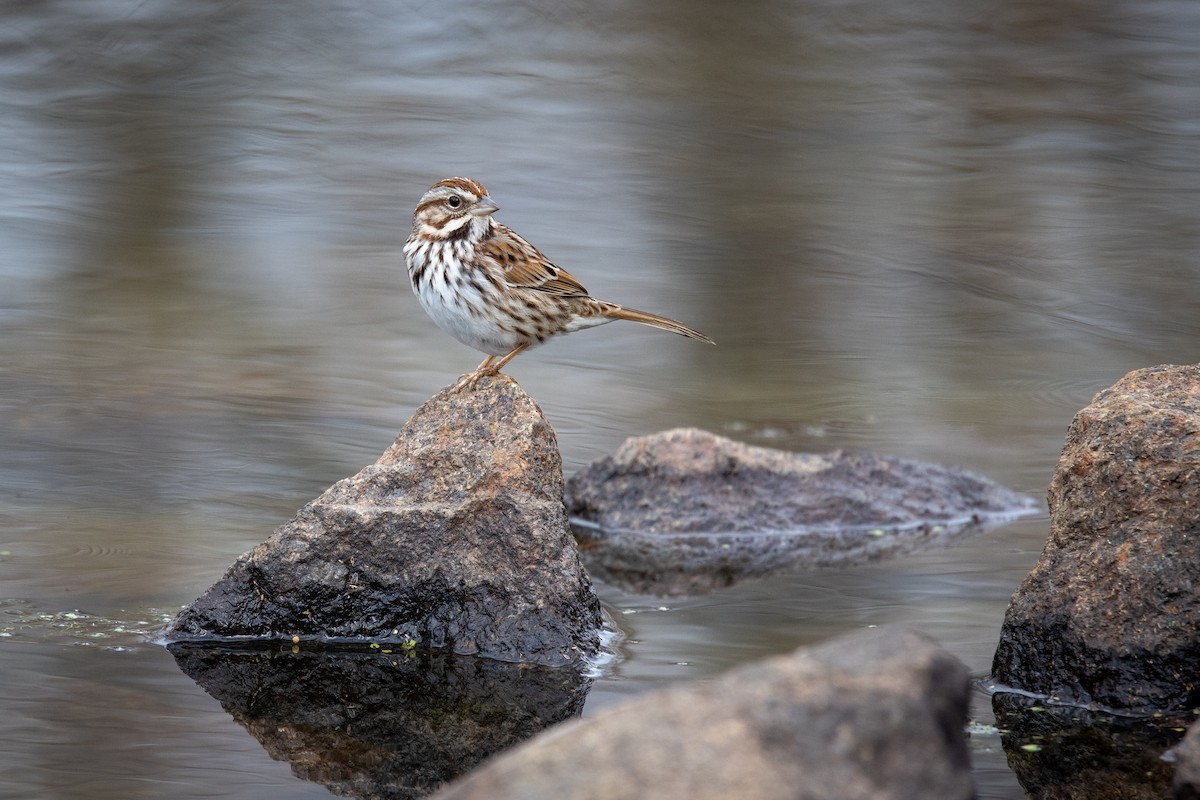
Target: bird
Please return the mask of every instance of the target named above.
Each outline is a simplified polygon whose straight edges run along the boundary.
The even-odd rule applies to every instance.
[[[413,213],[411,233],[403,249],[412,288],[423,309],[439,328],[459,341],[488,355],[486,359],[458,382],[452,391],[461,391],[483,376],[496,374],[517,355],[556,336],[620,320],[636,322],[714,345],[712,338],[674,319],[594,298],[573,275],[550,261],[541,251],[493,216],[499,209],[486,188],[475,179],[451,176],[432,185],[421,197]]]

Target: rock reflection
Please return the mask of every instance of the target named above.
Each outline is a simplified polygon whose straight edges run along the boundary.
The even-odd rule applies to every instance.
[[[1171,796],[1172,766],[1161,755],[1182,738],[1183,726],[1189,721],[1122,717],[1075,707],[1051,707],[1031,698],[1001,692],[993,695],[993,707],[1010,767],[1029,796],[1049,800],[1087,797],[1096,800],[1123,798],[1159,798]]]
[[[922,523],[904,526],[842,528],[830,527],[788,532],[701,534],[661,534],[623,530],[609,530],[574,517],[571,522],[583,561],[592,577],[635,594],[663,597],[695,597],[747,581],[829,567],[843,568],[889,558],[895,558],[954,543],[964,537],[981,533],[1022,515],[1014,512],[1011,516],[974,517],[943,524]]]
[[[573,669],[553,669],[503,663],[483,659],[421,654],[316,650],[169,646],[179,666],[260,742],[273,759],[289,762],[296,776],[327,786],[335,795],[377,798],[417,798],[432,793],[448,780],[467,771],[492,754],[527,739],[550,725],[581,714],[591,681]]]

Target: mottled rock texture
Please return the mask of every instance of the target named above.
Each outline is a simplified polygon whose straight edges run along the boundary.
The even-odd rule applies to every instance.
[[[974,796],[965,735],[969,679],[964,665],[926,638],[909,630],[873,630],[736,669],[716,680],[676,687],[635,699],[588,720],[567,722],[492,761],[436,796],[442,800],[547,800],[565,798],[576,800],[766,800],[775,798],[793,800],[966,800]]]
[[[576,662],[598,651],[601,609],[579,558],[564,512],[561,461],[554,432],[536,404],[511,378],[486,378],[461,393],[442,392],[417,410],[392,445],[375,464],[332,486],[260,545],[238,559],[215,585],[179,613],[166,631],[169,640],[292,639],[392,642],[552,666]]]
[[[993,665],[993,677],[998,683],[1049,697],[1052,702],[1107,708],[1137,714],[1182,712],[1200,705],[1200,366],[1161,366],[1133,372],[1099,395],[1073,419],[1048,493],[1051,531],[1039,561],[1015,593],[1007,611]]]

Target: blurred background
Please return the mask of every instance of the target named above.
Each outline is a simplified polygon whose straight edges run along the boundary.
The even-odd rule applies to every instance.
[[[869,450],[965,466],[1033,496],[1042,496],[1073,413],[1130,369],[1197,361],[1200,347],[1200,5],[1180,0],[929,2],[758,0],[746,3],[410,2],[379,0],[196,3],[185,0],[11,0],[0,11],[0,683],[0,797],[326,797],[327,790],[295,779],[136,631],[152,630],[326,486],[376,460],[416,406],[482,359],[435,328],[412,298],[400,252],[417,198],[432,182],[455,173],[481,179],[502,208],[498,215],[601,297],[677,318],[715,337],[716,348],[624,323],[558,339],[508,367],[556,427],[568,475],[631,436],[691,424],[748,442],[801,450]],[[618,660],[595,684],[585,714],[674,681],[706,678],[737,664],[868,625],[905,621],[935,635],[978,674],[987,673],[1007,599],[1040,552],[1044,518],[992,531],[955,547],[894,562],[787,577],[669,604],[598,587],[626,637]],[[993,735],[972,737],[981,798],[1022,797]]]

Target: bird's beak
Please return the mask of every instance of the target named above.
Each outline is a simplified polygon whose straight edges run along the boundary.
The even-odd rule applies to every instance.
[[[499,210],[499,207],[494,203],[489,195],[484,195],[478,199],[476,206],[471,210],[471,214],[477,216],[488,216]]]

